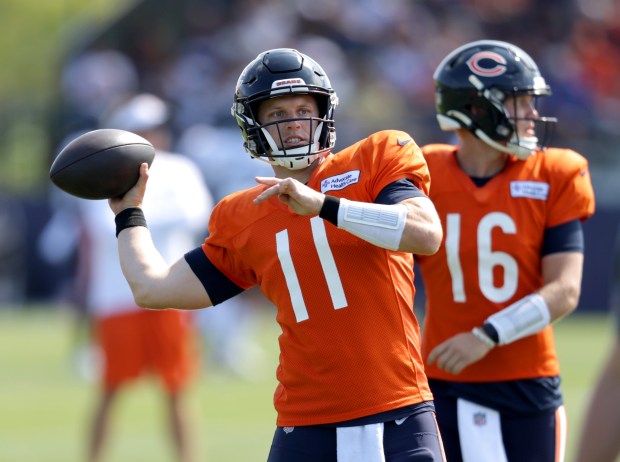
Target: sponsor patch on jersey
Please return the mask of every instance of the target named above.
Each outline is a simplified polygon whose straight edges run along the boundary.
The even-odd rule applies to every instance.
[[[324,193],[328,191],[337,190],[341,190],[352,184],[359,183],[360,171],[358,170],[353,170],[348,172],[335,176],[327,178],[321,181],[321,192]]]
[[[512,181],[510,184],[511,197],[518,197],[529,198],[539,200],[547,200],[549,192],[549,184],[545,182],[531,181]]]

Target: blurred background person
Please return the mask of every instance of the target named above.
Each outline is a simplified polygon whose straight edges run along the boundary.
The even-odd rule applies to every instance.
[[[176,310],[150,311],[137,307],[119,266],[113,217],[106,201],[80,200],[79,215],[83,232],[78,255],[77,284],[83,288],[84,302],[92,322],[94,340],[99,349],[101,358],[100,391],[92,416],[88,449],[90,462],[98,462],[102,459],[111,426],[112,410],[121,390],[136,378],[151,373],[159,378],[166,398],[167,424],[178,462],[188,462],[193,460],[191,416],[185,407],[184,394],[197,366],[197,349],[192,314]],[[178,254],[180,250],[196,244],[205,231],[213,202],[198,168],[186,157],[167,151],[170,143],[169,124],[169,108],[163,100],[153,94],[138,94],[116,107],[101,120],[101,127],[128,130],[140,135],[151,142],[157,151],[151,168],[156,174],[143,205],[153,217],[149,225],[154,241],[161,249],[164,258]]]
[[[258,380],[271,372],[265,369],[265,353],[259,342],[261,322],[273,306],[258,290],[252,289],[207,310],[198,310],[195,314],[204,345],[205,365],[209,372],[221,372],[251,381]],[[182,133],[177,144],[177,150],[185,153],[196,162],[216,203],[228,194],[251,187],[256,184],[254,178],[258,176],[270,176],[273,172],[269,164],[253,158],[245,152],[239,142],[239,128],[218,127],[207,124],[196,124]]]
[[[614,302],[610,316],[614,326],[615,334],[613,341],[601,370],[590,391],[591,395],[586,404],[583,422],[577,441],[575,462],[614,462],[620,459],[620,439],[617,434],[620,427],[620,297],[616,289]],[[620,260],[617,241],[615,253],[616,258],[615,279],[618,280],[620,268]]]

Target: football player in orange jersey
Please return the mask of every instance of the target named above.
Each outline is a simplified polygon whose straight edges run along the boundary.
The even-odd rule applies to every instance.
[[[483,40],[463,45],[446,56],[435,72],[437,118],[443,130],[456,130],[459,145],[433,144],[422,147],[433,179],[431,196],[444,227],[444,238],[438,253],[418,259],[428,298],[423,333],[423,353],[448,460],[484,462],[521,461],[558,462],[564,458],[566,427],[557,359],[551,324],[576,309],[580,293],[584,248],[581,222],[594,214],[594,198],[586,159],[572,150],[544,147],[546,137],[538,138],[538,125],[545,129],[556,120],[539,116],[535,103],[536,97],[550,95],[550,90],[531,57],[519,48],[506,42]]]
[[[275,176],[257,178],[258,186],[226,196],[212,211],[207,238],[202,246],[190,251],[169,267],[152,244],[141,205],[148,178],[147,164],[142,165],[138,182],[123,198],[109,201],[115,213],[121,265],[139,306],[158,309],[173,306],[186,310],[212,306],[256,285],[277,308],[276,319],[283,331],[279,337],[280,357],[274,402],[277,412],[277,425],[268,460],[272,462],[369,461],[444,461],[444,456],[420,349],[420,332],[413,310],[413,253],[428,255],[435,253],[443,236],[438,216],[428,196],[430,178],[421,150],[406,132],[382,130],[332,155],[335,139],[334,112],[338,99],[324,71],[313,59],[293,49],[273,49],[260,54],[243,71],[237,83],[232,110],[250,156],[270,162]]]

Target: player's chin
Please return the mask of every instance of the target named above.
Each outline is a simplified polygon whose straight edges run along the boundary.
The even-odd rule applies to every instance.
[[[299,141],[301,142],[289,143],[285,143],[283,150],[286,152],[288,150],[292,150],[302,148],[308,148],[308,150],[310,145],[309,145],[308,141]]]

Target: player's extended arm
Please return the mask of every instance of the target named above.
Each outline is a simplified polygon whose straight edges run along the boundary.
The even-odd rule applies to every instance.
[[[540,331],[553,322],[571,313],[577,306],[580,293],[583,263],[583,254],[579,252],[563,252],[546,255],[542,260],[543,286],[538,292],[527,296],[489,317],[482,326],[477,326],[470,332],[462,332],[441,343],[432,350],[428,357],[428,363],[437,362],[438,367],[457,375],[467,366],[483,358],[494,347],[508,344]]]
[[[169,267],[154,245],[150,233],[140,212],[148,177],[148,164],[142,164],[140,171],[140,178],[134,187],[122,197],[109,200],[110,207],[117,216],[118,248],[121,267],[138,305],[146,308],[159,309],[171,308],[184,309],[196,309],[212,305],[210,297],[183,257]],[[124,217],[124,221],[118,219]]]
[[[425,255],[432,255],[438,250],[442,237],[442,230],[439,218],[433,204],[428,198],[422,197],[411,198],[394,205],[376,204],[339,199],[318,192],[291,178],[281,179],[270,177],[258,177],[257,182],[270,186],[253,200],[258,204],[276,195],[282,202],[288,205],[291,210],[300,215],[318,215],[337,226],[379,247]]]

